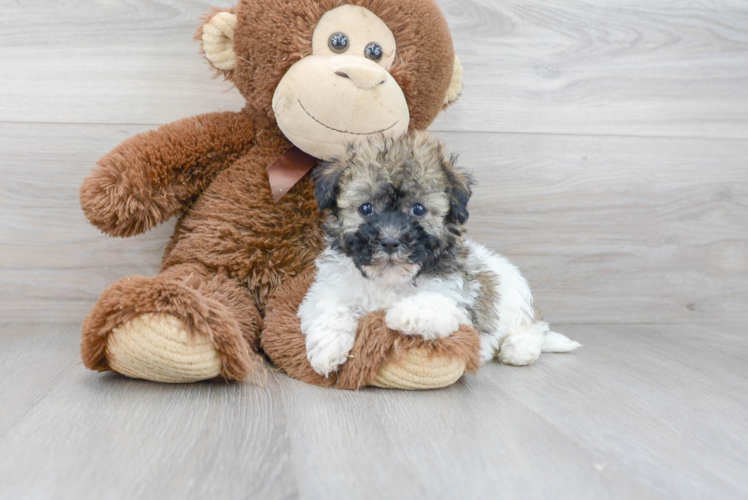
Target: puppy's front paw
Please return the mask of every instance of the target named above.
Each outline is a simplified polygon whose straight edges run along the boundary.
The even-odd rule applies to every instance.
[[[348,328],[342,329],[331,326],[326,327],[322,326],[318,331],[312,332],[306,337],[307,357],[313,369],[321,375],[326,376],[335,371],[348,359],[348,356],[354,345],[357,322],[353,321],[352,328]]]
[[[419,335],[428,340],[447,337],[459,329],[459,324],[471,324],[464,312],[460,310],[454,301],[443,296],[435,294],[422,294],[405,298],[387,312],[385,319],[386,324],[390,329],[395,330],[407,335]]]

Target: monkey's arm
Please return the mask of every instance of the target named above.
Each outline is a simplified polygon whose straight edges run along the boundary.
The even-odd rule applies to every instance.
[[[92,224],[108,235],[126,237],[142,233],[167,220],[186,211],[194,200],[212,181],[218,173],[247,152],[254,139],[255,129],[250,116],[240,111],[207,114],[183,119],[127,139],[102,158],[80,188],[80,200],[84,213]]]

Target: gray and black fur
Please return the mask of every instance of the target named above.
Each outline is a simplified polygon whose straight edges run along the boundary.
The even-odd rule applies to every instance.
[[[346,157],[327,162],[315,171],[316,194],[321,210],[329,209],[329,216],[323,229],[332,248],[349,256],[361,271],[383,259],[382,240],[397,240],[397,252],[389,258],[399,262],[407,262],[419,266],[419,273],[440,273],[454,271],[453,265],[469,214],[467,208],[471,193],[472,177],[454,168],[456,156],[446,157],[443,144],[424,133],[414,133],[398,139],[379,137],[349,148]],[[417,202],[429,211],[424,218],[413,217],[410,211]],[[370,216],[363,218],[357,210],[366,203],[370,203],[374,210]]]

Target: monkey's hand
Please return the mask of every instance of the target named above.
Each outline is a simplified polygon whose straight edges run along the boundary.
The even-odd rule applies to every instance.
[[[210,184],[217,174],[244,154],[254,141],[255,130],[251,118],[245,113],[226,112],[207,114],[184,119],[138,135],[126,140],[101,159],[80,188],[80,201],[84,212],[91,223],[109,235],[124,237],[142,233],[167,220],[186,211],[198,195]]]

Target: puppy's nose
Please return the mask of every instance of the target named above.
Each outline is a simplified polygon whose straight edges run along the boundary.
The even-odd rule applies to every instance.
[[[355,85],[363,90],[369,90],[385,83],[387,76],[387,71],[379,65],[361,57],[353,56],[336,56],[331,61],[331,65],[334,73],[338,76],[352,80]]]
[[[394,253],[399,249],[400,243],[399,239],[393,238],[387,238],[382,240],[381,240],[380,244],[382,248],[386,253],[390,255]]]

